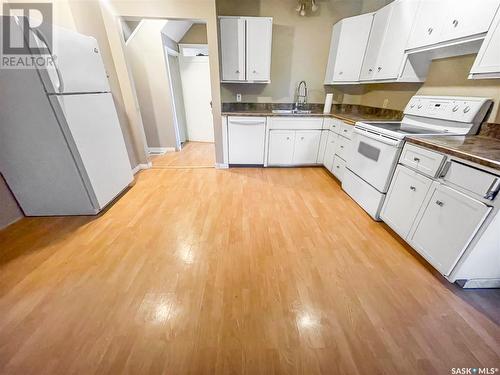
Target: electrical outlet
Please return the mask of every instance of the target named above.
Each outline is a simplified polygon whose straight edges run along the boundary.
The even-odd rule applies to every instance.
[[[387,108],[389,103],[389,99],[385,99],[383,103],[383,108]]]
[[[236,100],[237,102],[241,102],[242,101],[242,97],[241,93],[237,93],[236,96]]]

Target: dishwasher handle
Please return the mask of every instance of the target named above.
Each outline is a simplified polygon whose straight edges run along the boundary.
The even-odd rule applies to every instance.
[[[230,119],[229,122],[230,124],[247,125],[252,125],[265,124],[265,120],[259,119]]]

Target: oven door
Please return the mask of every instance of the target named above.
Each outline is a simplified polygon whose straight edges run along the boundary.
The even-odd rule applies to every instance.
[[[348,164],[349,169],[365,181],[382,193],[386,193],[396,166],[404,141],[399,139],[376,133],[359,128],[355,128],[352,140],[352,154],[351,159]]]

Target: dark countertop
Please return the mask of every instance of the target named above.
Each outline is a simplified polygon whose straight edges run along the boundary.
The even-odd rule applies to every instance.
[[[311,113],[288,114],[282,114],[272,113],[273,109],[288,109],[292,108],[292,103],[223,103],[222,111],[222,115],[229,116],[267,116],[294,117],[331,117],[339,119],[349,124],[353,125],[358,121],[375,121],[392,120],[397,121],[402,119],[403,115],[401,111],[380,108],[346,104],[333,104],[330,114],[323,114],[323,104],[308,104],[305,109],[311,110]]]
[[[500,139],[482,135],[477,136],[442,136],[420,137],[412,137],[406,138],[407,142],[422,146],[427,148],[479,164],[500,171]],[[496,125],[500,128],[500,124]]]

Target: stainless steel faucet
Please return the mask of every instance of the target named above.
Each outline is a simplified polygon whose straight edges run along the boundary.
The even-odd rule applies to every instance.
[[[296,98],[295,107],[296,109],[304,107],[307,103],[307,99],[308,95],[307,85],[305,81],[301,81],[298,85],[296,94]]]

